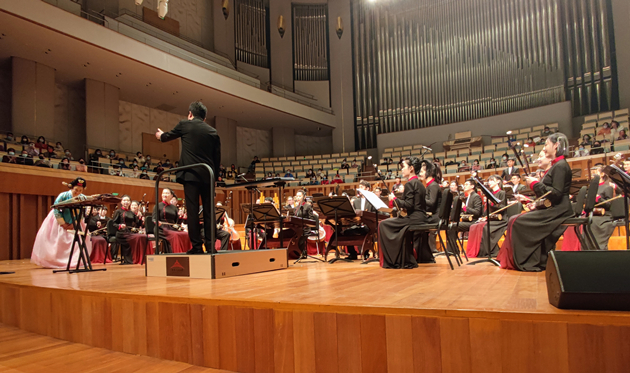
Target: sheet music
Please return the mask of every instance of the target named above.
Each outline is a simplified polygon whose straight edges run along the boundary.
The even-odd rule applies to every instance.
[[[382,211],[383,209],[390,210],[391,210],[381,199],[372,192],[364,190],[360,190],[359,193],[363,195],[378,211]]]

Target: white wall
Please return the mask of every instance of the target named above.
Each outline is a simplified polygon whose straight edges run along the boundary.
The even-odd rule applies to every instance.
[[[85,92],[83,87],[68,86],[57,83],[55,88],[54,119],[53,136],[47,140],[61,141],[65,148],[70,149],[75,159],[85,155],[86,146],[86,117]]]
[[[567,101],[561,103],[475,120],[413,130],[383,134],[379,134],[377,139],[379,155],[383,153],[385,148],[421,144],[427,146],[433,143],[432,148],[435,153],[443,150],[443,142],[447,141],[449,136],[458,132],[471,131],[473,136],[490,135],[504,135],[508,130],[553,123],[558,123],[560,131],[566,134],[569,138],[573,137],[571,103]],[[484,137],[484,145],[491,145],[490,137]]]
[[[21,58],[12,57],[12,120],[14,131],[31,136],[43,136],[47,138],[54,138],[54,130],[55,70],[42,64]]]
[[[90,147],[121,150],[119,138],[116,134],[120,132],[119,125],[119,97],[120,93],[119,88],[113,86],[105,83],[89,79],[85,79],[86,115],[86,144]]]
[[[271,131],[265,130],[261,130],[243,127],[237,127],[236,137],[237,135],[237,166],[248,166],[255,155],[259,157],[259,158],[272,156],[272,138]]]
[[[309,136],[295,135],[295,148],[296,150],[295,155],[298,156],[315,155],[322,154],[333,154],[333,141],[332,136],[318,137]]]
[[[158,127],[164,131],[169,131],[175,127],[179,121],[185,118],[180,115],[167,112],[123,101],[119,101],[118,106],[118,135],[116,139],[119,148],[113,148],[125,152],[134,153],[138,151],[142,151],[142,133],[148,133],[154,134]]]
[[[295,92],[298,93],[299,92],[308,94],[313,96],[315,100],[317,100],[318,105],[322,107],[329,108],[330,106],[330,92],[329,81],[295,81]]]
[[[261,88],[266,82],[267,84],[270,80],[270,73],[269,69],[252,65],[239,61],[237,61],[237,71],[242,72],[248,75],[253,76],[251,75],[257,76],[257,79],[259,79],[261,84]]]

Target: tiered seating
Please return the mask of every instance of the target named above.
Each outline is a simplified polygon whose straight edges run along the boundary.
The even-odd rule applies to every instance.
[[[306,174],[310,168],[316,173],[320,168],[327,174],[329,180],[331,180],[338,170],[345,182],[354,182],[357,176],[361,171],[367,156],[367,151],[361,151],[359,152],[352,152],[318,155],[263,158],[256,168],[256,179],[263,179],[270,171],[274,176],[279,173],[282,177],[290,170],[294,177],[301,182],[307,181]],[[351,168],[348,170],[342,170],[341,168],[344,158],[350,166],[355,160],[359,168]]]
[[[472,167],[474,160],[478,160],[482,170],[493,157],[499,165],[501,158],[504,154],[512,155],[509,152],[508,136],[506,130],[506,135],[501,137],[493,137],[490,145],[465,149],[434,153],[425,155],[425,158],[438,158],[443,167],[443,173],[454,173],[458,172],[458,166],[462,161],[466,161]],[[386,163],[388,159],[394,160],[389,166],[385,165],[379,165],[379,170],[383,173],[391,170],[395,176],[399,174],[398,163],[399,159],[408,156],[421,156],[423,147],[422,145],[407,146],[390,148],[386,148],[382,154],[380,164]],[[552,123],[550,124],[542,125],[511,130],[510,136],[523,143],[530,138],[534,139],[540,137],[545,127],[549,127],[551,130],[558,131],[558,123]],[[524,148],[526,153],[536,153],[541,151],[545,145],[537,145],[533,147]],[[443,166],[450,162],[453,162],[457,164]]]
[[[604,123],[609,123],[616,120],[619,124],[619,129],[625,129],[627,133],[629,126],[628,120],[629,112],[628,108],[611,112],[605,112],[586,116],[582,125],[580,133],[580,143],[585,134],[591,136],[592,140],[596,140],[601,142],[606,141],[615,145],[613,150],[618,151],[630,150],[630,140],[617,140],[611,137],[610,135],[598,134]],[[611,151],[610,146],[603,146],[606,152]],[[590,146],[585,147],[590,150]]]

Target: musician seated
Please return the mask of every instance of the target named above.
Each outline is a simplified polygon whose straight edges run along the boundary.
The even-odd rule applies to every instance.
[[[143,231],[144,226],[144,222],[145,220],[143,215],[141,211],[140,210],[140,203],[137,201],[133,200],[131,203],[130,208],[131,212],[135,214],[138,218],[138,228],[142,229]]]
[[[111,254],[108,249],[109,245],[107,238],[107,234],[106,229],[107,223],[110,219],[107,215],[108,210],[106,206],[101,207],[96,207],[89,216],[86,216],[87,231],[90,232],[92,247],[92,251],[90,255],[90,258],[93,263],[102,263],[105,261],[110,264],[111,260]],[[86,208],[86,212],[90,209],[88,208]]]
[[[504,169],[501,175],[502,180],[510,180],[512,176],[512,175],[517,174],[521,171],[516,167],[515,166],[515,159],[510,157],[507,161],[507,168]]]
[[[551,166],[540,182],[532,177],[524,177],[527,182],[538,198],[545,196],[550,204],[548,208],[539,209],[512,217],[509,222],[510,231],[506,237],[498,257],[502,268],[526,271],[545,271],[548,252],[554,249],[557,241],[566,228],[562,224],[574,215],[569,197],[572,175],[571,169],[564,157],[568,150],[568,141],[565,135],[561,133],[554,133],[547,138],[544,149],[545,157],[551,161]]]
[[[503,188],[502,178],[498,175],[493,175],[488,178],[488,185],[495,198],[501,201],[497,204],[490,202],[490,213],[492,214],[501,210],[500,219],[493,219],[490,223],[490,235],[488,237],[486,217],[487,213],[485,210],[481,215],[480,222],[471,225],[469,229],[470,233],[468,237],[467,248],[467,255],[470,257],[488,257],[488,240],[490,240],[490,255],[494,257],[498,254],[499,249],[497,245],[503,234],[507,228],[507,220],[504,209],[507,205],[506,194]]]
[[[457,226],[457,229],[452,229],[448,231],[449,236],[448,245],[449,252],[455,252],[454,248],[451,245],[451,241],[456,242],[458,233],[468,232],[471,226],[477,222],[483,210],[483,205],[481,197],[475,192],[475,181],[472,179],[468,179],[464,184],[463,188],[464,198],[459,201],[465,205],[462,208],[462,219]]]
[[[511,176],[511,181],[513,193],[516,194],[520,193],[526,189],[527,189],[526,186],[521,184],[521,178],[520,174],[516,173]]]
[[[169,188],[164,188],[162,192],[162,201],[157,204],[153,212],[153,220],[159,227],[159,235],[165,245],[166,252],[171,253],[181,253],[186,252],[191,249],[192,245],[189,238],[188,233],[180,230],[180,226],[177,224],[178,216],[177,198],[173,191]]]
[[[376,213],[377,211],[372,205],[360,192],[364,190],[370,191],[370,183],[364,180],[360,180],[357,190],[357,198],[354,199],[353,206],[355,212],[362,211],[367,211]],[[355,236],[364,236],[370,232],[369,228],[361,223],[343,230],[339,235],[344,237]],[[358,253],[353,245],[348,246],[346,246],[348,255],[345,259],[352,260],[358,260]]]
[[[62,210],[56,209],[52,209],[42,223],[37,233],[35,240],[31,257],[31,262],[45,268],[66,268],[73,245],[74,236],[71,211],[68,209]],[[78,200],[86,197],[82,194],[87,185],[85,180],[81,178],[77,178],[66,185],[70,190],[59,194],[55,200],[55,204],[74,199]],[[78,253],[74,252],[72,266],[76,266],[79,257]],[[88,253],[91,251],[91,247],[90,240],[87,240]]]
[[[123,264],[140,264],[143,257],[144,251],[146,251],[146,236],[137,232],[140,226],[138,216],[130,210],[131,200],[128,195],[124,195],[121,200],[120,209],[116,210],[112,219],[113,223],[117,229],[116,238],[116,242],[120,248],[121,255],[123,259]]]

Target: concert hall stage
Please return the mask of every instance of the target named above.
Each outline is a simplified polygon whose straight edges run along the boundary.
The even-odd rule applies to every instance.
[[[64,340],[112,350],[238,372],[611,372],[627,372],[630,365],[630,312],[564,311],[548,304],[544,274],[507,271],[486,264],[460,267],[451,272],[443,256],[435,265],[425,265],[413,270],[383,270],[375,263],[364,265],[357,263],[317,263],[299,264],[283,270],[215,280],[145,277],[143,266],[107,265],[107,272],[67,274],[39,268],[26,261],[0,261],[0,271],[15,271],[15,274],[0,275],[0,323]],[[86,367],[98,368],[99,361],[85,361]]]

